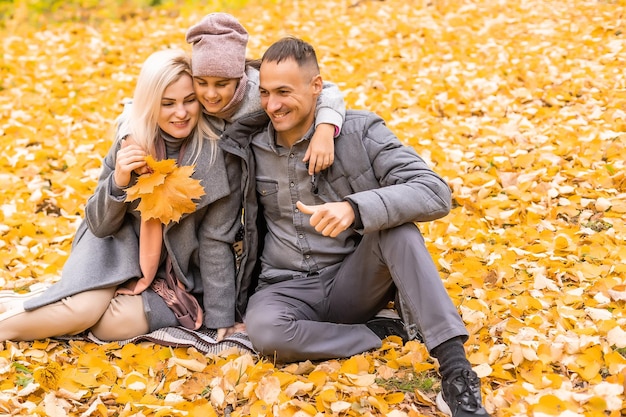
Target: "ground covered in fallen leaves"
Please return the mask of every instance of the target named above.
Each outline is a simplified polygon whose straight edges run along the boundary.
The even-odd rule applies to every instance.
[[[262,0],[232,11],[250,32],[249,57],[256,59],[271,42],[288,33],[302,37],[316,46],[324,78],[339,84],[349,107],[370,109],[382,115],[399,137],[418,151],[452,185],[455,207],[445,219],[420,225],[443,279],[471,334],[465,349],[482,380],[485,406],[495,416],[623,416],[626,369],[626,33],[626,3],[622,0],[403,0]],[[183,39],[186,28],[217,8],[195,4],[152,9],[120,9],[114,18],[94,10],[61,21],[22,12],[0,29],[0,274],[0,287],[7,289],[58,279],[86,200],[95,187],[101,159],[111,144],[113,122],[132,91],[141,63],[153,50],[173,46],[188,48]],[[439,384],[424,346],[414,341],[402,347],[390,340],[382,349],[344,360],[282,365],[234,351],[215,356],[147,344],[125,346],[51,341],[0,344],[0,415],[157,416],[265,415],[269,416],[360,415],[416,416],[437,415],[431,403]]]

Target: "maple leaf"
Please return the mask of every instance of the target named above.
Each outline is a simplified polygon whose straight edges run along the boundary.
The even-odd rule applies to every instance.
[[[127,194],[126,201],[132,201],[140,199],[137,209],[144,219],[159,219],[164,225],[173,222],[178,222],[184,214],[191,213],[195,210],[196,204],[193,200],[201,197],[206,194],[199,180],[191,177],[196,166],[176,166],[176,161],[171,159],[156,161],[150,156],[146,156],[146,161],[152,172],[140,176],[135,184],[126,190]]]
[[[50,362],[44,366],[43,366],[35,370],[33,374],[34,379],[43,387],[49,390],[53,390],[57,389],[58,384],[61,373],[61,369],[60,365],[56,362]]]

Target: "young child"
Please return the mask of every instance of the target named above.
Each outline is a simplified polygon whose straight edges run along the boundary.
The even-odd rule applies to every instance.
[[[197,96],[203,106],[206,118],[217,133],[222,134],[228,126],[242,117],[262,110],[259,91],[259,61],[246,60],[246,49],[248,38],[247,30],[231,15],[226,13],[210,13],[199,22],[188,29],[185,40],[192,45],[192,69]],[[338,135],[345,116],[345,104],[341,93],[335,85],[327,82],[318,101],[315,124],[316,130],[303,161],[308,164],[310,175],[324,170],[332,164],[334,156],[334,137]]]

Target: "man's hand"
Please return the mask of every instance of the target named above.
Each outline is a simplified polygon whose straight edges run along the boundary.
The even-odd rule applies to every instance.
[[[355,214],[350,203],[344,201],[338,202],[327,203],[320,205],[313,205],[309,206],[297,201],[296,206],[303,214],[311,214],[310,223],[315,229],[318,232],[325,236],[336,237],[342,232],[348,229],[353,223],[355,219]]]

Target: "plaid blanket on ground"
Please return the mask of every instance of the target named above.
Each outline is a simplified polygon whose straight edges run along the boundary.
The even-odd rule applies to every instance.
[[[194,347],[199,351],[206,354],[216,354],[228,349],[237,348],[255,354],[252,344],[245,333],[236,333],[219,342],[216,341],[217,331],[203,327],[197,330],[192,330],[180,326],[163,328],[150,333],[117,342],[122,346],[129,343],[151,342],[165,346],[180,347]],[[10,317],[23,311],[22,304],[26,299],[37,296],[51,284],[45,283],[38,283],[30,286],[30,292],[24,293],[18,293],[13,290],[0,290],[0,303],[3,307],[0,311],[0,319],[4,316]],[[72,340],[85,340],[100,344],[110,343],[99,339],[89,332],[85,332],[78,335],[54,337],[55,339],[67,341]]]
[[[219,342],[215,341],[216,331],[210,329],[202,328],[198,330],[192,330],[181,327],[166,327],[147,334],[138,336],[125,340],[117,342],[121,345],[132,343],[151,342],[162,345],[176,347],[194,347],[199,351],[203,353],[217,354],[227,349],[234,348],[248,351],[253,354],[256,353],[253,348],[251,343],[245,333],[236,333],[226,338]],[[92,333],[87,333],[80,336],[84,339],[95,343],[102,344],[110,343],[98,339]]]

